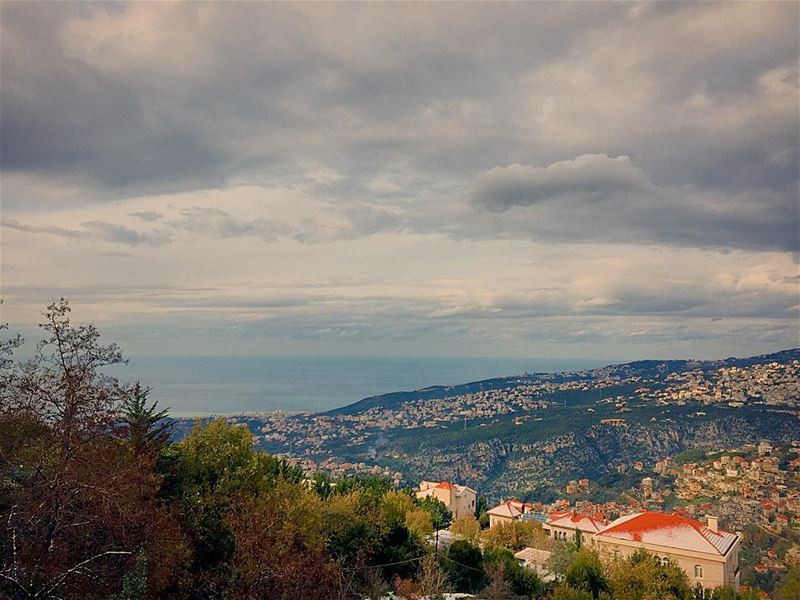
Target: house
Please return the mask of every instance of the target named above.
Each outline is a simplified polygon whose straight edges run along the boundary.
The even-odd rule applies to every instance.
[[[556,576],[550,569],[550,562],[551,552],[530,547],[525,547],[514,555],[518,562],[524,567],[532,569],[539,577],[542,581],[547,582],[554,581]]]
[[[432,496],[444,503],[453,515],[454,520],[462,518],[475,512],[477,492],[466,486],[456,485],[446,482],[438,482],[422,481],[415,496],[419,499]]]
[[[735,589],[739,588],[739,558],[740,536],[718,529],[717,518],[709,516],[707,524],[676,514],[667,514],[647,511],[621,517],[604,528],[594,536],[593,542],[598,551],[621,556],[629,556],[639,549],[643,549],[657,556],[663,561],[671,560],[685,571],[693,584],[700,584],[705,590],[727,585]]]
[[[576,542],[578,537],[578,532],[580,532],[581,539],[584,543],[588,541],[608,523],[600,514],[590,516],[572,511],[565,513],[554,513],[543,526],[544,532],[554,540],[566,540]]]
[[[490,528],[500,524],[531,517],[530,516],[534,507],[530,502],[525,502],[512,498],[487,511],[490,522]],[[529,514],[529,517],[524,516]]]

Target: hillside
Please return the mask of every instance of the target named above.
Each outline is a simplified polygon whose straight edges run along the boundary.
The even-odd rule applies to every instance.
[[[309,473],[319,469],[335,474],[384,474],[409,484],[424,478],[446,479],[470,484],[491,497],[547,493],[575,478],[615,480],[620,472],[637,461],[650,465],[659,459],[693,449],[721,449],[766,439],[780,444],[800,440],[800,350],[794,349],[766,355],[713,361],[672,360],[660,361],[646,360],[589,370],[559,373],[535,373],[370,397],[328,413],[274,414],[229,418],[248,426],[260,448],[298,460]],[[181,422],[181,433],[186,433],[189,422]]]
[[[775,362],[783,364],[800,359],[800,347],[768,354],[741,358],[733,357],[712,361],[698,361],[689,359],[677,360],[642,360],[612,365],[592,370],[563,372],[559,373],[530,373],[514,376],[493,378],[451,386],[432,386],[418,390],[394,392],[365,398],[351,404],[323,413],[329,415],[356,415],[373,408],[396,408],[407,402],[418,400],[433,400],[490,390],[498,390],[544,380],[555,382],[559,382],[637,377],[662,377],[670,373],[683,373],[689,371],[700,370],[706,372],[723,368],[737,367],[743,368]]]

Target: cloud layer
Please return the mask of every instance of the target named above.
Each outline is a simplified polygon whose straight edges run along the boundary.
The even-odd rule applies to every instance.
[[[466,4],[42,3],[2,3],[0,145],[4,311],[26,321],[52,296],[119,284],[114,300],[89,293],[84,301],[113,326],[154,330],[173,312],[200,329],[210,320],[251,352],[275,352],[243,338],[259,330],[302,352],[331,352],[345,339],[351,352],[452,353],[477,344],[491,354],[547,354],[549,345],[622,357],[628,344],[683,349],[682,340],[698,340],[707,353],[731,354],[739,333],[757,350],[797,343],[797,254],[800,249],[798,83],[800,9],[794,3],[553,3]],[[200,299],[167,291],[173,289],[208,289]]]

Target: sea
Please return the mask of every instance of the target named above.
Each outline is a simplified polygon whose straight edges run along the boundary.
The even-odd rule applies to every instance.
[[[567,359],[354,357],[245,357],[133,356],[127,365],[113,367],[107,372],[126,382],[138,381],[151,388],[150,397],[176,417],[235,414],[282,410],[294,412],[325,411],[352,403],[366,397],[397,391],[414,390],[434,385],[450,385],[529,372],[553,372],[585,369],[607,365],[615,361]]]

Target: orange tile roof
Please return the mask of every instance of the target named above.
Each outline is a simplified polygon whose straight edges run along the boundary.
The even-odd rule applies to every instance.
[[[739,538],[736,534],[720,530],[714,531],[698,521],[675,514],[667,514],[648,511],[620,518],[598,533],[599,536],[639,542],[681,549],[716,553],[724,556]]]

